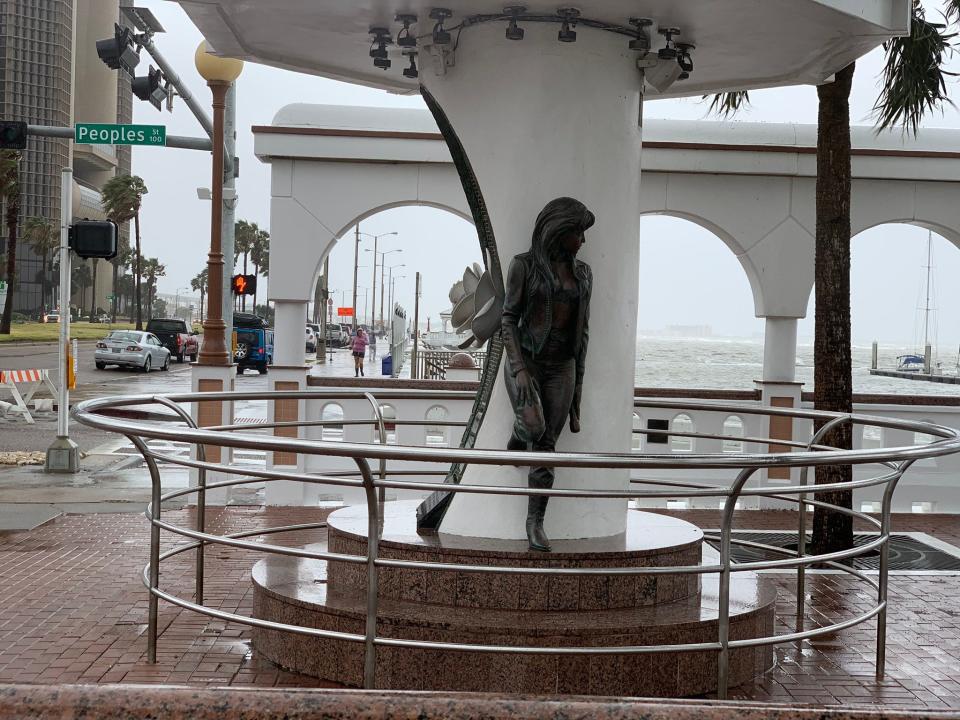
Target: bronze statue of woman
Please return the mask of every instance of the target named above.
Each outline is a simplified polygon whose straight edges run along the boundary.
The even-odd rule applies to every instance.
[[[538,215],[533,233],[531,251],[514,256],[508,271],[502,320],[502,333],[507,359],[504,372],[506,386],[515,414],[515,423],[507,449],[553,452],[558,438],[568,417],[571,433],[580,431],[580,405],[588,338],[588,324],[592,279],[590,267],[575,256],[585,241],[584,233],[596,222],[594,216],[580,201],[562,196],[549,202]],[[529,496],[526,529],[530,550],[549,551],[552,547],[542,528],[549,496]],[[534,467],[529,471],[528,482],[530,488],[552,488],[554,480],[554,468]]]

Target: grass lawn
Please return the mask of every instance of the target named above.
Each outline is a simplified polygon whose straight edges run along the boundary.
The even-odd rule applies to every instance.
[[[60,324],[56,323],[41,323],[31,322],[22,324],[12,324],[10,335],[0,334],[0,343],[21,342],[29,341],[34,342],[55,341],[59,339]],[[70,323],[70,337],[80,340],[98,340],[102,338],[112,329],[134,329],[134,325],[129,323],[103,324],[94,324],[84,321]]]

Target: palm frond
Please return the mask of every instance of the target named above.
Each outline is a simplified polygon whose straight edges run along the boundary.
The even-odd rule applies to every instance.
[[[960,0],[944,0],[944,10],[943,10],[945,17],[948,21],[960,23]]]
[[[957,75],[944,69],[945,62],[953,53],[952,42],[957,33],[946,33],[946,24],[927,22],[921,6],[915,4],[910,36],[892,39],[884,45],[886,53],[885,65],[881,77],[881,93],[874,106],[877,132],[901,125],[905,132],[915,135],[922,119],[933,110],[941,110],[946,104],[954,105],[947,95],[946,77]],[[960,0],[953,0],[953,4],[960,10]]]
[[[730,92],[721,93],[713,95],[708,109],[708,114],[712,114],[727,119],[733,117],[741,110],[750,106],[749,92],[745,91]],[[706,100],[712,96],[704,95],[701,99]]]

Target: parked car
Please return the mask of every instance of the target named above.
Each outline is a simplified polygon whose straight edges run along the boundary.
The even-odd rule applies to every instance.
[[[340,325],[336,324],[327,325],[326,334],[327,345],[330,347],[341,348],[349,346],[350,342],[350,335],[344,331]]]
[[[234,329],[241,328],[266,328],[270,325],[265,319],[252,313],[234,312],[233,319]]]
[[[192,363],[197,360],[199,345],[196,332],[182,319],[176,318],[154,318],[149,321],[146,327],[146,332],[151,333],[157,337],[161,342],[176,358],[178,363],[183,363],[186,356]]]
[[[114,330],[96,344],[95,355],[95,364],[98,369],[104,369],[109,365],[139,368],[148,373],[155,367],[165,371],[169,368],[171,353],[154,334],[148,332],[124,330]]]
[[[107,324],[111,322],[111,316],[106,313],[102,313],[95,316],[92,321],[93,323]]]
[[[307,353],[316,353],[318,342],[318,338],[315,332],[310,326],[305,326],[305,348]]]
[[[240,327],[234,326],[234,331],[237,337],[236,348],[234,355],[234,361],[237,366],[237,374],[243,374],[247,368],[254,368],[261,374],[266,374],[269,366],[273,364],[274,342],[274,334],[272,329],[264,327]]]
[[[60,323],[60,316],[58,311],[49,311],[45,316],[44,323]]]

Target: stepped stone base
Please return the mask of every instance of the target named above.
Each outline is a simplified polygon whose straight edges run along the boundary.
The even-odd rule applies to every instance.
[[[608,578],[527,576],[418,569],[381,568],[378,637],[466,644],[543,647],[666,645],[717,641],[717,577],[689,575],[629,576]],[[716,688],[718,654],[714,651],[633,654],[539,655],[391,647],[377,647],[376,687],[391,689],[677,697],[708,693]],[[513,564],[529,567],[610,567],[698,565],[703,534],[693,525],[671,518],[632,511],[627,535],[598,540],[556,542],[557,553],[529,554],[522,543],[412,534],[415,503],[387,503],[381,556],[441,563],[486,565]],[[255,618],[362,635],[365,623],[365,566],[274,556],[258,562],[253,571]],[[364,644],[254,628],[252,642],[259,653],[287,669],[351,686],[361,686]],[[773,634],[775,592],[770,583],[750,574],[736,574],[732,583],[730,637],[734,640]],[[329,546],[332,552],[365,553],[366,509],[361,507],[339,510],[330,516]],[[769,647],[737,649],[731,652],[730,686],[746,682],[773,666],[773,650]],[[656,579],[656,586],[636,582]]]

